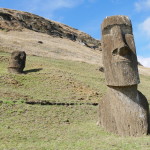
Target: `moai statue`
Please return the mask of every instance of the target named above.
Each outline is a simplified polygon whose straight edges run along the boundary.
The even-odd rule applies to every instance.
[[[133,35],[131,22],[127,16],[122,16],[118,15],[120,16],[115,16],[107,17],[103,22],[101,26],[102,34],[102,42],[103,58],[103,62],[105,69],[105,74],[106,84],[108,88],[107,93],[104,98],[100,101],[99,106],[99,124],[108,131],[123,136],[137,136],[144,135],[148,134],[149,122],[149,108],[147,100],[143,94],[137,90],[137,86],[139,83],[139,75],[138,73],[136,52]]]
[[[11,57],[9,62],[8,71],[11,73],[23,73],[23,69],[25,68],[26,57],[26,53],[23,51],[14,51],[13,53],[12,51]]]

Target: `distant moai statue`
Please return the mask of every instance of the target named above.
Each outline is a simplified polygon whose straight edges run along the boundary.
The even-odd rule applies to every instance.
[[[143,94],[137,90],[137,86],[140,82],[139,77],[137,63],[136,51],[134,41],[131,22],[127,16],[117,15],[119,16],[114,16],[108,17],[104,20],[101,26],[102,34],[102,42],[103,58],[103,62],[105,69],[105,78],[108,89],[107,88],[107,93],[103,99],[99,103],[99,124],[108,131],[123,136],[137,136],[144,135],[148,134],[149,122],[149,106],[147,100]]]
[[[26,58],[26,53],[23,51],[14,51],[13,53],[12,51],[11,57],[9,61],[8,71],[11,73],[23,73],[23,69],[25,68]]]

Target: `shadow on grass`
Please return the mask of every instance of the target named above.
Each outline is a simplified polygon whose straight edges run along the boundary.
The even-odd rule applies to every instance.
[[[36,105],[53,105],[64,106],[77,105],[91,105],[96,106],[99,104],[97,103],[70,103],[56,102],[42,101],[29,101],[24,103],[27,103],[25,104]]]
[[[24,71],[24,74],[27,74],[33,72],[38,72],[42,70],[44,68],[38,68],[36,69],[32,69]]]

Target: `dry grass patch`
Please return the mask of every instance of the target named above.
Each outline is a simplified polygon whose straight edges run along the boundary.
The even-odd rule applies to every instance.
[[[148,150],[150,146],[150,136],[136,137],[120,137],[106,132],[100,127],[96,125],[98,117],[97,112],[99,106],[89,105],[99,101],[105,93],[106,89],[104,77],[104,74],[98,71],[99,66],[85,63],[63,60],[57,60],[48,58],[31,56],[27,56],[27,63],[25,69],[25,74],[20,75],[8,74],[7,71],[7,59],[10,55],[7,53],[0,52],[0,58],[5,61],[0,62],[0,100],[4,102],[0,106],[0,150],[28,150],[26,149],[38,150],[92,150]],[[150,82],[149,77],[141,76],[141,83],[139,87],[141,91],[145,94],[148,99],[150,98],[149,89],[150,91],[149,82]],[[75,105],[29,105],[24,102],[38,101],[46,101],[54,103],[72,103]]]

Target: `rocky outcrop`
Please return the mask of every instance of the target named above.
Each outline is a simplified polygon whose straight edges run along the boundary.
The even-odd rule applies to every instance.
[[[94,49],[101,50],[101,45],[100,41],[93,38],[87,34],[63,24],[49,20],[39,16],[26,12],[19,11],[15,10],[6,9],[4,8],[0,8],[0,29],[9,31],[12,30],[16,30],[21,31],[25,28],[31,30],[42,33],[45,33],[54,37],[66,38],[84,45],[90,48]]]

